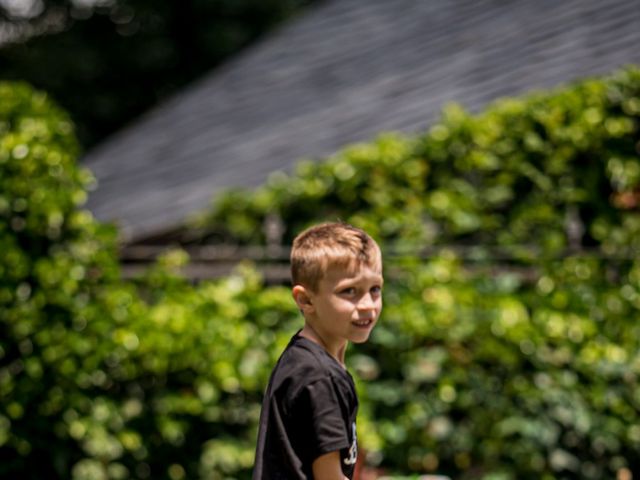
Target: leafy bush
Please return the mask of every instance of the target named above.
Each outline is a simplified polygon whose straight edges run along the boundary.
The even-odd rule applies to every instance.
[[[640,364],[637,318],[640,305],[640,266],[636,256],[640,238],[640,71],[631,67],[605,79],[588,80],[550,93],[538,93],[519,99],[503,99],[474,117],[455,104],[445,108],[441,120],[424,135],[410,140],[388,134],[371,143],[349,147],[322,163],[302,163],[294,175],[276,174],[254,193],[235,191],[223,195],[209,212],[198,219],[200,228],[210,229],[209,237],[248,243],[264,242],[259,229],[268,215],[278,214],[285,221],[287,242],[302,227],[322,219],[340,218],[366,229],[383,242],[389,277],[383,319],[367,345],[358,348],[351,363],[366,381],[361,382],[366,436],[362,441],[372,460],[397,471],[442,471],[456,478],[604,478],[640,472],[636,453],[640,446],[638,380]]]
[[[89,214],[77,208],[85,199],[91,175],[75,167],[77,148],[69,118],[52,105],[46,96],[22,84],[0,84],[0,281],[0,395],[2,402],[0,413],[0,469],[3,473],[28,471],[27,467],[48,459],[57,463],[55,470],[59,470],[76,456],[65,435],[60,435],[65,407],[74,400],[74,385],[84,381],[79,377],[98,368],[101,349],[111,349],[108,341],[97,345],[89,336],[110,329],[109,316],[98,316],[99,305],[93,303],[99,293],[98,286],[115,278],[117,270],[111,232],[93,222]]]
[[[612,255],[631,240],[622,231],[610,239],[611,230],[635,217],[640,177],[638,166],[638,70],[630,68],[604,80],[589,80],[557,91],[498,101],[479,116],[471,116],[456,104],[445,107],[441,120],[424,135],[410,140],[395,134],[385,134],[372,143],[350,146],[323,162],[302,161],[293,175],[277,172],[256,192],[239,189],[217,197],[213,208],[196,218],[194,225],[207,230],[208,238],[245,243],[263,243],[262,227],[268,215],[278,214],[285,224],[285,243],[289,242],[298,230],[320,218],[340,218],[365,227],[394,250],[407,246],[409,255],[417,253],[415,249],[437,244],[500,246],[511,254],[517,253],[517,247],[530,243],[534,235],[541,253],[554,254],[575,246],[591,247],[606,244],[605,252]]]
[[[125,478],[224,478],[239,471],[250,472],[261,396],[270,366],[286,343],[297,319],[286,288],[264,289],[257,275],[247,267],[226,279],[194,287],[174,271],[187,259],[179,252],[171,252],[136,283],[120,281],[114,230],[98,224],[80,206],[92,181],[90,173],[75,166],[77,147],[69,120],[45,95],[21,84],[0,84],[0,270],[0,477],[35,478],[114,479]],[[282,331],[271,331],[277,323]]]
[[[256,192],[230,192],[200,223],[214,239],[248,244],[265,243],[260,230],[268,215],[278,214],[286,224],[285,241],[309,223],[338,217],[367,229],[384,245],[387,279],[384,315],[369,343],[351,349],[348,358],[362,392],[358,435],[370,461],[390,471],[447,473],[455,478],[512,479],[606,478],[640,473],[636,452],[640,446],[639,347],[640,265],[636,259],[639,227],[640,71],[630,68],[602,80],[589,80],[555,92],[501,101],[474,117],[455,105],[446,108],[441,121],[422,136],[410,139],[388,134],[369,144],[351,146],[322,163],[303,163],[293,176],[278,174]],[[193,286],[178,273],[187,258],[179,251],[167,253],[145,276],[133,282],[120,280],[114,230],[97,223],[80,207],[92,178],[74,164],[77,149],[68,118],[42,94],[20,84],[1,84],[0,89],[0,355],[0,475],[27,478],[117,479],[122,478],[249,478],[262,391],[275,359],[301,321],[286,287],[265,287],[252,268],[243,265],[230,277]]]

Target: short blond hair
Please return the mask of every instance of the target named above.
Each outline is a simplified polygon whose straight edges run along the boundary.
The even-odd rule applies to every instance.
[[[320,281],[330,268],[339,267],[350,271],[365,265],[373,269],[382,270],[381,252],[377,243],[363,230],[341,222],[325,223],[310,227],[302,232],[294,239],[290,257],[291,265],[291,275],[293,285],[302,285],[316,292]]]

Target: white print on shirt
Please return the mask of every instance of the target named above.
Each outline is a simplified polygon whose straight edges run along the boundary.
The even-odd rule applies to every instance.
[[[356,426],[355,422],[352,424],[353,438],[352,444],[349,450],[349,457],[342,460],[345,465],[355,465],[357,458],[357,441]]]

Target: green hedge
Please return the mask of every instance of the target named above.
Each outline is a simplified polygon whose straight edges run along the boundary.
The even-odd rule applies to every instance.
[[[607,78],[587,80],[561,89],[496,102],[479,115],[470,115],[457,105],[446,106],[440,121],[423,135],[410,139],[388,134],[371,143],[349,147],[321,163],[302,162],[294,175],[276,174],[256,192],[233,191],[217,199],[213,208],[196,221],[211,237],[233,242],[263,243],[261,227],[268,215],[279,214],[286,226],[286,242],[303,227],[321,219],[340,218],[367,229],[384,244],[389,277],[383,319],[368,345],[357,348],[352,361],[366,381],[361,385],[368,436],[363,443],[372,460],[399,471],[442,471],[456,478],[514,479],[519,478],[611,478],[626,468],[639,475],[639,352],[640,265],[637,260],[640,235],[640,70],[630,67]]]
[[[144,277],[133,283],[120,280],[114,229],[100,225],[80,207],[92,182],[91,174],[75,165],[77,147],[69,120],[45,95],[23,84],[0,84],[0,391],[0,476],[29,479],[52,478],[86,480],[133,478],[190,478],[219,479],[250,471],[261,395],[272,363],[299,321],[286,288],[263,290],[259,277],[245,266],[233,276],[195,288],[175,271],[187,259],[179,252],[168,253]],[[277,323],[281,331],[271,331]]]
[[[458,105],[446,105],[441,119],[424,135],[408,139],[395,134],[383,135],[373,142],[349,147],[323,162],[302,161],[293,175],[274,173],[266,184],[253,193],[240,189],[219,196],[211,210],[197,217],[193,225],[207,229],[207,237],[231,242],[262,243],[263,220],[270,214],[279,214],[286,225],[285,242],[289,242],[298,230],[319,218],[341,218],[367,228],[393,250],[407,248],[412,255],[416,246],[459,244],[505,247],[512,254],[536,237],[545,254],[557,253],[572,245],[566,233],[568,221],[580,246],[603,246],[609,255],[631,242],[627,233],[616,231],[636,214],[638,200],[635,189],[640,181],[637,140],[639,108],[638,97],[638,69],[628,68],[607,79],[589,80],[552,92],[498,101],[476,117],[468,114]]]
[[[348,357],[362,397],[358,436],[371,464],[406,474],[436,471],[461,479],[517,479],[612,478],[626,470],[639,475],[640,361],[640,265],[636,259],[639,229],[640,72],[630,67],[605,79],[585,81],[558,91],[498,102],[475,117],[454,106],[447,107],[440,122],[423,135],[409,139],[389,134],[367,144],[353,146],[320,163],[304,162],[293,176],[278,174],[255,192],[229,192],[200,221],[210,238],[247,244],[263,243],[261,228],[268,215],[278,214],[286,224],[285,241],[310,222],[338,217],[368,229],[384,246],[387,277],[383,318],[368,344],[351,348]],[[301,321],[286,287],[265,287],[251,266],[242,266],[230,277],[193,286],[178,274],[187,257],[179,251],[168,253],[143,277],[133,282],[120,280],[114,230],[99,224],[81,206],[92,177],[74,164],[77,149],[68,119],[42,94],[20,84],[0,84],[0,446],[0,476],[93,479],[146,478],[249,478],[261,395],[274,360]]]
[[[78,375],[99,363],[100,349],[111,348],[106,342],[100,345],[85,337],[112,328],[108,315],[97,315],[100,306],[94,303],[100,283],[116,278],[115,252],[108,230],[96,224],[86,212],[77,209],[84,200],[92,176],[74,166],[78,149],[68,117],[52,105],[46,96],[22,84],[0,84],[0,252],[0,396],[2,400],[0,412],[0,470],[3,474],[23,472],[47,459],[47,466],[59,471],[78,455],[66,436],[60,434],[64,409],[70,402],[75,402],[73,385],[79,381]]]

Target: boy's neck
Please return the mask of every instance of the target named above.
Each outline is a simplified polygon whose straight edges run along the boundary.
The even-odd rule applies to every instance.
[[[312,326],[307,323],[300,332],[299,335],[321,346],[345,368],[345,354],[348,342],[346,341],[337,345],[332,345],[324,339],[314,330]]]

